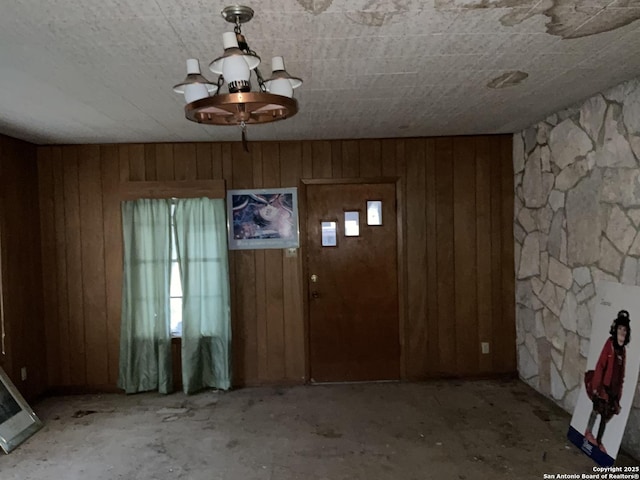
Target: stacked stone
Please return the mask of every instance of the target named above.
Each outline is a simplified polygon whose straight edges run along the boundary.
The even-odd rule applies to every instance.
[[[579,106],[564,110],[514,136],[515,210],[514,234],[515,245],[518,363],[520,375],[526,382],[571,412],[575,407],[588,353],[597,282],[611,281],[640,286],[640,81],[635,79],[589,99]],[[640,428],[636,428],[636,446],[632,449],[640,453]],[[634,408],[640,408],[640,390],[634,399]],[[632,414],[640,426],[640,413],[636,409]],[[609,323],[612,319],[596,319]]]

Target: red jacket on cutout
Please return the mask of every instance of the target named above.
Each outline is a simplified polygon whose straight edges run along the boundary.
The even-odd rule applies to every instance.
[[[625,372],[626,354],[624,346],[617,355],[613,344],[613,340],[610,338],[605,342],[597,363],[593,378],[592,389],[597,396],[607,401],[611,400],[608,395],[612,395],[618,404],[622,395],[622,390]]]

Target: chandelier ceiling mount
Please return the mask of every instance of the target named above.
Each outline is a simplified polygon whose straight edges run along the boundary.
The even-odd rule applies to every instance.
[[[234,5],[225,7],[221,12],[222,17],[227,21],[235,25],[246,23],[252,19],[254,15],[254,11],[249,7],[238,5]]]

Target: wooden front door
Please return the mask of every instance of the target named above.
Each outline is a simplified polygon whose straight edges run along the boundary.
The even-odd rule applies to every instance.
[[[364,381],[400,379],[400,369],[397,251],[396,183],[351,183],[347,184],[307,184],[306,189],[308,266],[307,275],[309,318],[310,377],[312,382]],[[381,225],[368,225],[367,201],[381,201]],[[353,224],[345,223],[346,212],[359,212],[359,232],[351,231]],[[376,212],[372,212],[371,223],[376,223]]]

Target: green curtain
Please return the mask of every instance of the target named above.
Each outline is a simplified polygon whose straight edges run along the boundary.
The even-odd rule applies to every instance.
[[[227,390],[231,384],[230,346],[231,340],[229,279],[225,212],[224,201],[220,199],[175,199],[174,221],[177,251],[183,291],[182,342],[182,377],[184,393],[191,393],[209,387]]]
[[[165,394],[173,391],[172,378],[169,292],[171,264],[171,200],[141,200],[123,202],[122,207],[124,255],[121,337],[120,342],[120,364],[118,386],[128,393],[155,390]]]

